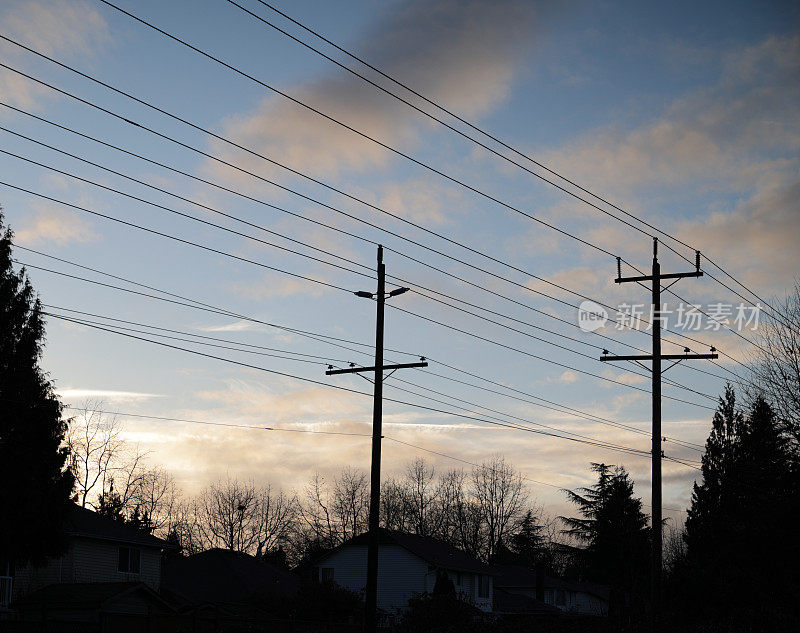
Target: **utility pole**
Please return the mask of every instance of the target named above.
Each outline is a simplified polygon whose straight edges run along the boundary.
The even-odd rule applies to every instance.
[[[660,630],[661,620],[662,530],[662,474],[661,470],[663,454],[661,447],[662,438],[661,425],[661,384],[662,374],[683,360],[696,359],[718,359],[714,346],[709,354],[691,354],[689,347],[685,348],[683,354],[661,354],[661,284],[663,280],[674,279],[673,284],[682,278],[703,276],[700,266],[700,251],[696,251],[695,270],[690,272],[662,274],[658,260],[658,240],[654,237],[652,269],[651,275],[623,278],[621,274],[621,259],[617,258],[618,275],[614,283],[639,283],[652,281],[652,355],[640,355],[610,356],[608,350],[604,350],[600,361],[633,361],[639,363],[648,360],[652,361],[651,371],[652,377],[652,442],[651,457],[652,461],[651,580],[651,606],[652,628],[654,632]],[[668,368],[662,371],[661,360],[670,360],[674,361]]]
[[[374,633],[377,629],[378,542],[380,502],[380,478],[382,426],[383,371],[388,370],[427,367],[424,357],[415,363],[384,365],[383,359],[384,343],[384,308],[386,299],[397,296],[409,290],[409,288],[398,288],[388,293],[385,290],[385,265],[383,261],[383,248],[379,244],[377,258],[378,289],[376,293],[364,291],[355,292],[356,296],[370,299],[375,298],[377,306],[376,321],[375,361],[372,367],[352,367],[345,369],[334,369],[330,365],[325,375],[368,372],[374,372],[374,393],[370,493],[367,574],[365,605],[365,633]]]

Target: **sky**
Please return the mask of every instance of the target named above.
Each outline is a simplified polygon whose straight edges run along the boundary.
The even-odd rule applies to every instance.
[[[591,484],[591,462],[625,465],[649,504],[650,458],[534,432],[565,433],[648,451],[651,405],[647,370],[634,364],[598,362],[603,347],[617,354],[650,349],[649,332],[618,331],[613,318],[595,333],[579,330],[577,305],[586,298],[612,306],[650,302],[649,289],[615,282],[617,257],[647,273],[652,257],[651,225],[673,236],[659,252],[663,272],[692,271],[695,249],[703,252],[703,269],[755,301],[706,258],[770,302],[793,287],[800,262],[800,34],[797,4],[789,2],[636,2],[406,1],[276,2],[276,8],[522,153],[526,159],[373,72],[257,1],[119,1],[119,7],[225,63],[227,67],[104,3],[91,0],[1,1],[1,35],[118,89],[119,93],[5,40],[0,40],[0,76],[0,202],[29,275],[48,313],[90,320],[101,328],[48,316],[44,365],[66,405],[79,406],[90,400],[120,414],[127,438],[172,472],[187,495],[226,475],[300,491],[316,471],[330,478],[345,465],[368,469],[372,385],[358,375],[325,376],[326,366],[371,365],[376,305],[352,293],[375,288],[376,243],[383,244],[389,287],[408,286],[413,291],[387,300],[386,362],[430,361],[427,370],[399,370],[385,385],[383,473],[396,476],[412,458],[424,457],[441,472],[502,454],[527,477],[533,501],[556,515],[571,511],[561,489]],[[665,332],[664,352],[723,351],[719,361],[682,362],[665,375],[663,417],[664,454],[696,464],[710,427],[716,398],[757,348],[742,337],[722,328],[689,333],[691,342]],[[664,515],[682,522],[697,469],[664,461]],[[682,300],[705,307],[742,300],[709,276],[681,280],[674,289]],[[495,154],[400,102],[244,11],[243,7],[491,148]],[[604,198],[588,205],[542,179],[587,199],[576,184]],[[251,429],[142,418],[136,415],[260,427]],[[680,300],[665,294],[668,310]]]

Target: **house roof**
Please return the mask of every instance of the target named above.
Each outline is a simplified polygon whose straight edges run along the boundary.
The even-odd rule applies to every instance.
[[[437,568],[491,575],[494,573],[490,567],[472,556],[438,539],[395,531],[381,529],[379,533],[379,544],[391,544],[398,545]],[[368,541],[368,533],[364,533],[346,542],[334,550],[322,555],[321,561],[340,549],[350,546],[366,546]]]
[[[169,559],[164,563],[161,589],[172,592],[193,604],[208,603],[241,603],[254,596],[264,596],[286,598],[294,596],[299,588],[300,580],[294,573],[244,553],[220,549],[213,549],[184,558]]]
[[[508,589],[521,588],[527,588],[532,589],[536,587],[536,571],[520,565],[493,565],[496,576],[494,583],[495,587]],[[560,589],[590,594],[607,601],[610,597],[610,587],[605,585],[583,581],[570,580],[544,574],[543,580],[544,587],[550,589]]]
[[[556,607],[526,595],[518,594],[512,592],[504,589],[495,588],[493,597],[494,605],[494,611],[499,613],[532,615],[543,616],[558,616],[562,615],[561,610]]]
[[[74,505],[67,520],[66,527],[67,535],[106,540],[144,547],[149,547],[161,549],[170,548],[170,544],[163,540],[139,530],[104,517],[89,509]]]
[[[98,609],[112,600],[134,592],[150,603],[155,603],[167,610],[174,610],[173,607],[148,586],[140,582],[97,582],[95,583],[57,583],[46,586],[25,596],[14,604],[18,607],[35,607],[39,605],[45,605],[49,608],[92,609]]]

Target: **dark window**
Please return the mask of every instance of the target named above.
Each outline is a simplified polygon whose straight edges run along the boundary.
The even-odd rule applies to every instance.
[[[556,591],[556,604],[562,606],[566,606],[566,595],[564,590],[559,589],[557,590]]]
[[[118,566],[118,572],[140,574],[140,565],[141,553],[139,549],[126,547],[119,547]]]
[[[322,581],[334,581],[334,568],[328,567],[321,569],[321,577]]]

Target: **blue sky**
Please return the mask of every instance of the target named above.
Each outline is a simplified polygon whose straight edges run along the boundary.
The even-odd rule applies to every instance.
[[[786,293],[797,273],[800,122],[798,10],[793,3],[505,2],[293,2],[276,6],[529,155],[697,248],[766,298]],[[528,308],[577,323],[576,309],[530,291],[542,291],[574,304],[577,297],[532,278],[533,274],[610,305],[648,299],[644,288],[614,285],[615,260],[335,126],[98,2],[7,2],[0,6],[3,34],[340,190],[517,268],[495,263],[207,136],[5,42],[0,45],[3,62],[127,118],[380,227],[374,229],[42,87],[10,71],[0,70],[0,101],[264,201],[385,245],[504,295],[500,298],[387,251],[387,273],[500,313],[489,317],[590,356],[582,356],[449,308],[414,291],[392,300],[399,306],[507,346],[501,347],[387,308],[387,347],[429,357],[527,393],[646,430],[650,411],[647,380],[623,366],[600,365],[594,345],[613,345]],[[369,135],[508,204],[641,266],[649,266],[650,238],[586,206],[398,103],[225,2],[122,2],[122,7]],[[184,353],[51,318],[44,364],[68,404],[99,397],[111,411],[309,430],[369,432],[370,398]],[[18,244],[223,308],[238,315],[370,344],[375,307],[354,295],[153,235],[0,185],[0,199]],[[209,207],[351,260],[367,274],[375,261],[374,246],[182,176],[0,107],[0,125],[207,206],[200,208],[0,130],[0,148],[238,231],[311,254],[311,250],[212,213]],[[299,489],[317,470],[329,475],[344,465],[368,466],[367,438],[242,430],[125,418],[126,435],[170,469],[188,493],[227,473]],[[472,462],[503,452],[528,477],[566,487],[589,483],[589,462],[623,463],[648,502],[648,459],[387,402],[386,435]],[[372,289],[375,281],[174,215],[0,153],[0,172],[5,182],[245,258],[352,290]],[[263,346],[369,365],[369,356],[236,318],[181,307],[31,269],[29,273],[45,304]],[[522,419],[646,450],[647,436],[551,411],[414,370],[394,376]],[[696,404],[664,400],[664,433],[690,442],[704,442],[714,402],[703,396],[665,385],[664,393]],[[313,364],[187,345],[261,367],[363,391],[372,387],[357,376],[324,377],[324,361]],[[665,465],[665,505],[685,508],[696,471],[668,461]],[[699,304],[739,301],[712,279],[681,281],[679,295]],[[719,395],[724,380],[678,366],[668,376],[704,394]],[[754,349],[727,331],[696,335],[741,361]],[[344,62],[351,62],[259,4],[245,0],[241,4]],[[103,280],[101,276],[20,249],[16,256],[29,264]],[[384,472],[397,472],[420,451],[387,441]],[[558,488],[531,485],[537,500],[555,513],[567,510]],[[491,271],[492,277],[379,230],[386,229]],[[386,396],[456,410],[395,389],[409,386],[388,380]],[[607,328],[607,336],[647,348],[646,337]],[[666,454],[696,461],[698,453],[667,442]],[[682,270],[687,264],[667,251],[661,261],[665,270]],[[466,377],[434,361],[429,369],[454,378]],[[450,459],[426,455],[440,469],[460,466]],[[531,328],[532,324],[574,337],[572,342]],[[713,372],[742,368],[726,357]],[[596,372],[625,386],[576,372]],[[490,414],[466,404],[473,417]]]

